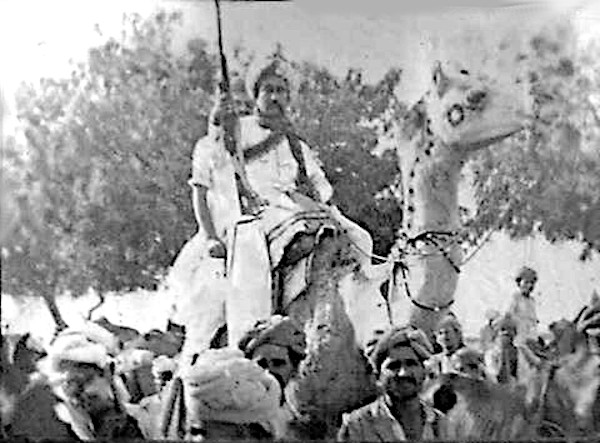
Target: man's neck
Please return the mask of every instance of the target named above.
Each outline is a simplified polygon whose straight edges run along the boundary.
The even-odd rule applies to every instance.
[[[259,125],[265,128],[270,129],[276,131],[281,131],[285,132],[291,129],[291,124],[286,115],[266,115],[262,114],[257,110],[255,115],[256,115]]]
[[[424,422],[423,411],[419,396],[415,395],[414,397],[399,399],[395,399],[392,397],[388,397],[388,407],[393,416],[398,420],[407,436],[411,440],[418,439],[422,432]]]
[[[420,396],[416,395],[411,397],[399,399],[392,396],[387,396],[386,403],[391,412],[395,417],[399,419],[404,416],[413,416],[416,412],[420,412],[421,408]]]

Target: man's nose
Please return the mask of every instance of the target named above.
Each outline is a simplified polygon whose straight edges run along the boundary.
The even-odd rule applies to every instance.
[[[398,369],[397,374],[400,376],[405,376],[407,375],[407,371],[406,367],[402,366]]]

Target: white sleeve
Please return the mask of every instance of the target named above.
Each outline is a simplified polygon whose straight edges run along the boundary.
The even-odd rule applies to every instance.
[[[326,177],[321,165],[321,163],[314,152],[303,142],[301,142],[302,153],[305,159],[306,171],[308,177],[319,194],[321,202],[325,203],[333,196],[333,189]]]
[[[211,188],[212,184],[211,157],[214,150],[214,137],[207,135],[199,140],[195,145],[192,157],[192,172],[190,180],[187,182],[191,185],[197,185]]]

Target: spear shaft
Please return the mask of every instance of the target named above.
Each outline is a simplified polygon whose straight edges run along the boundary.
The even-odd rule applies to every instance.
[[[244,156],[236,138],[236,132],[239,127],[238,117],[233,109],[227,109],[223,117],[221,122],[223,129],[224,142],[226,150],[230,153],[233,161],[235,172],[235,178],[240,202],[240,206],[242,214],[256,214],[260,209],[260,202],[258,197],[251,187],[247,177],[244,165]],[[233,101],[231,91],[229,73],[223,45],[222,25],[220,4],[219,0],[214,0],[216,11],[217,21],[218,43],[221,69],[220,92],[225,96],[227,104],[232,105]]]

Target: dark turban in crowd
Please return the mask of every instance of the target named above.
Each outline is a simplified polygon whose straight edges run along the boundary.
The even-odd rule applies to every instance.
[[[247,358],[251,358],[255,350],[261,345],[268,344],[283,347],[288,349],[292,363],[296,365],[305,357],[306,337],[301,327],[294,322],[291,318],[277,315],[265,320],[259,320],[240,340],[238,344],[239,349],[242,350]]]
[[[367,343],[367,354],[374,370],[379,373],[381,366],[393,348],[408,346],[413,349],[418,358],[423,362],[433,355],[433,348],[429,340],[423,331],[417,328],[410,326],[395,327],[387,331],[377,330],[373,339]]]

